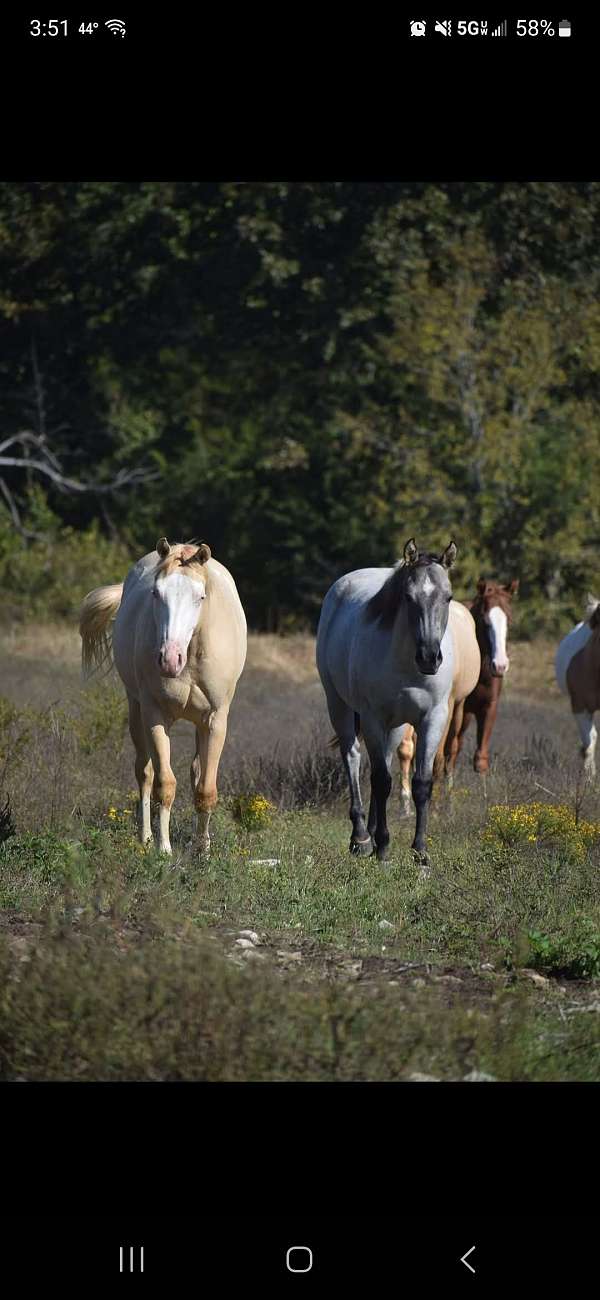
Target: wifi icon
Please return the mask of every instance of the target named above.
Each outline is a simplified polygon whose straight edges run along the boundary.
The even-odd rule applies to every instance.
[[[105,21],[105,26],[113,32],[113,34],[120,34],[123,38],[126,33],[126,25],[124,21],[116,19]]]

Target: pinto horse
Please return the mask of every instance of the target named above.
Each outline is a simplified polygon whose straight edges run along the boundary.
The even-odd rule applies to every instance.
[[[595,757],[597,731],[594,721],[594,714],[600,707],[600,602],[593,594],[588,594],[585,620],[576,625],[562,640],[556,653],[555,666],[557,681],[561,690],[569,695],[572,711],[579,731],[584,772],[587,777],[594,778],[596,774]]]
[[[217,769],[226,737],[229,708],[245,662],[247,638],[245,615],[230,571],[212,557],[208,545],[194,543],[170,545],[165,537],[129,571],[124,583],[96,588],[84,598],[80,619],[83,668],[89,670],[113,659],[125,687],[129,704],[129,726],[136,753],[135,770],[140,793],[139,832],[141,843],[151,842],[150,795],[159,803],[159,850],[170,854],[169,822],[177,784],[170,763],[170,728],[179,718],[191,721],[196,727],[196,753],[191,766],[191,785],[197,815],[198,851],[204,855],[210,850],[209,819],[217,798]],[[108,624],[115,618],[111,645]]]
[[[479,657],[473,621],[466,610],[460,610],[455,635],[452,594],[448,573],[457,553],[452,541],[440,556],[419,552],[413,538],[405,545],[403,559],[392,569],[367,568],[349,573],[332,585],[323,602],[317,636],[317,665],[349,783],[352,832],[349,851],[362,855],[374,851],[380,861],[388,857],[389,835],[386,818],[387,801],[391,790],[391,765],[407,722],[415,727],[418,735],[412,793],[416,809],[416,828],[412,847],[419,862],[428,863],[425,841],[434,757],[446,729],[457,654],[470,652],[474,666],[469,689],[475,685],[479,670]],[[366,823],[360,788],[360,733],[364,737],[371,765],[371,800]]]
[[[509,659],[506,652],[508,629],[512,618],[511,601],[518,589],[519,583],[517,579],[506,585],[480,578],[477,587],[477,595],[473,601],[466,603],[473,617],[481,658],[479,678],[475,686],[462,702],[458,695],[452,707],[447,734],[440,746],[434,765],[434,778],[438,778],[444,771],[452,784],[455,765],[471,720],[475,717],[477,724],[477,746],[473,760],[475,772],[486,773],[489,767],[489,745],[496,717],[503,679],[509,668]],[[406,728],[398,750],[401,772],[403,807],[405,813],[409,812],[407,796],[410,766],[414,750],[415,738],[411,728]]]

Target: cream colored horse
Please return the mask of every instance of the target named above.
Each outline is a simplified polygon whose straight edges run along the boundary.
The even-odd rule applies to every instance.
[[[217,801],[217,769],[226,737],[229,708],[246,659],[247,633],[245,616],[231,573],[213,557],[207,544],[170,544],[162,537],[154,550],[137,561],[122,584],[96,588],[85,597],[81,611],[82,660],[85,671],[110,661],[111,653],[128,695],[130,732],[136,751],[135,770],[140,793],[139,833],[142,844],[152,840],[150,804],[151,793],[160,807],[159,850],[170,854],[169,822],[177,784],[170,763],[170,728],[179,718],[193,722],[196,729],[196,753],[191,766],[192,792],[198,816],[198,850],[203,853],[210,851],[209,823],[211,811]],[[112,646],[108,629],[113,618]]]
[[[468,609],[453,599],[450,603],[449,624],[452,636],[454,653],[454,666],[452,686],[448,704],[448,721],[437,751],[433,767],[433,776],[436,781],[444,770],[444,750],[451,726],[453,733],[459,733],[462,722],[465,701],[478,682],[481,668],[481,657],[476,635],[474,619]],[[397,753],[400,761],[401,777],[401,810],[406,817],[411,814],[411,800],[410,771],[416,748],[416,730],[406,723]]]

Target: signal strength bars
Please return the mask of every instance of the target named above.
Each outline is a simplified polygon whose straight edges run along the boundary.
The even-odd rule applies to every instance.
[[[499,24],[496,28],[492,30],[491,35],[493,37],[507,37],[507,19],[505,21]]]

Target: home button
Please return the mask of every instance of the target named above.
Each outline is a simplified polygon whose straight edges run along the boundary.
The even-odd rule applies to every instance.
[[[288,1249],[286,1255],[286,1265],[289,1272],[296,1273],[306,1273],[312,1270],[313,1258],[312,1250],[306,1246],[295,1246]]]

